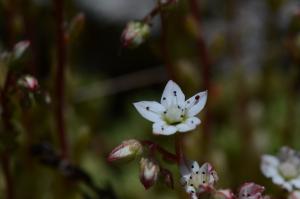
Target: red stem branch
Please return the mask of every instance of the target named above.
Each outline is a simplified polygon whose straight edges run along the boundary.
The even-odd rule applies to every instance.
[[[65,69],[66,51],[65,36],[64,27],[63,6],[64,0],[53,0],[55,8],[56,31],[57,47],[57,62],[55,87],[56,97],[57,102],[55,110],[55,117],[57,125],[57,129],[61,150],[61,154],[64,159],[68,156],[68,144],[66,135],[64,110],[65,106]]]
[[[148,147],[152,152],[156,152],[156,151],[160,153],[163,157],[163,158],[168,160],[172,162],[178,163],[177,159],[178,161],[177,155],[171,153],[166,150],[160,146],[158,144],[148,140],[143,140],[145,141],[141,141],[141,142],[143,145]]]

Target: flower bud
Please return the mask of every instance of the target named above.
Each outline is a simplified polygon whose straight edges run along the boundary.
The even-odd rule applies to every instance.
[[[213,199],[234,199],[235,197],[231,190],[229,189],[220,189],[222,190],[217,190],[213,195]]]
[[[21,58],[28,48],[30,44],[30,42],[28,41],[22,41],[18,42],[17,44],[15,44],[13,52],[13,58],[16,59],[17,59]]]
[[[132,140],[127,140],[122,142],[120,145],[113,149],[113,151],[109,154],[108,159],[109,162],[115,161],[117,160],[132,159],[141,154],[143,150],[143,148],[140,142],[134,139],[130,139]]]
[[[158,164],[153,160],[146,158],[142,158],[140,162],[140,180],[143,185],[144,185],[145,189],[149,189],[150,187],[154,185],[158,178],[158,175],[160,171],[160,168]]]
[[[133,48],[138,46],[140,45],[149,37],[150,33],[150,27],[147,23],[135,21],[130,21],[126,26],[121,36],[121,40],[124,47],[129,47]]]
[[[241,188],[240,189],[238,197],[240,199],[263,199],[263,195],[262,194],[265,189],[264,187],[256,184],[252,182],[251,183],[247,183],[243,184]]]
[[[27,89],[32,92],[36,91],[39,87],[39,86],[38,82],[36,78],[30,75],[26,75],[22,77],[18,80],[18,85],[26,89]]]

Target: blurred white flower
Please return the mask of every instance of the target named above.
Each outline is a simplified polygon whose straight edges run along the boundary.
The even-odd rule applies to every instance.
[[[265,197],[261,194],[264,192],[265,188],[262,186],[256,184],[252,182],[248,183],[244,183],[241,187],[239,191],[238,198],[239,199],[262,199]]]
[[[288,199],[300,199],[300,191],[294,191],[290,193],[288,197]]]
[[[32,92],[37,90],[39,88],[39,84],[37,79],[34,77],[30,75],[24,75],[26,76],[22,76],[18,81],[18,85],[27,89]]]
[[[126,26],[123,32],[121,37],[122,43],[124,47],[132,47],[132,48],[136,47],[140,45],[149,37],[150,33],[150,26],[146,23],[138,21],[130,21]]]
[[[180,167],[181,179],[182,184],[185,188],[186,192],[189,194],[192,199],[197,199],[201,193],[213,191],[215,182],[218,181],[218,177],[216,172],[213,168],[210,163],[205,163],[200,167],[199,168],[199,164],[195,161],[191,162],[188,162],[187,165],[185,163],[181,163]]]
[[[153,122],[153,134],[169,135],[173,134],[177,132],[186,132],[195,129],[197,125],[199,125],[201,121],[195,116],[203,109],[206,103],[207,99],[207,91],[202,92],[198,93],[192,97],[185,101],[185,96],[178,85],[174,82],[171,79],[167,84],[162,94],[161,103],[153,101],[143,101],[135,103],[134,102],[134,106],[143,117]]]
[[[278,156],[264,155],[262,156],[261,169],[262,173],[267,177],[272,179],[273,183],[279,185],[285,189],[290,192],[296,189],[300,189],[300,153],[288,147],[282,147],[279,152]]]

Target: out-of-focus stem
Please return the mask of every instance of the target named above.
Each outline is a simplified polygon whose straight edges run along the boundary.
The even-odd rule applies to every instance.
[[[5,132],[2,133],[12,133],[13,126],[11,122],[11,112],[9,109],[9,101],[8,97],[9,89],[12,84],[13,77],[11,71],[9,71],[6,77],[6,78],[3,89],[2,88],[1,95],[2,114],[2,118],[5,131]],[[6,198],[9,199],[13,199],[14,197],[14,191],[12,174],[11,167],[11,162],[9,153],[9,149],[5,148],[1,155],[1,160],[2,168],[4,176],[6,188]]]
[[[150,12],[150,13],[143,18],[142,21],[146,23],[151,24],[151,20],[157,15],[160,13],[161,13],[162,7],[167,6],[175,2],[175,0],[169,0],[163,4],[159,2],[158,3]]]
[[[61,154],[63,158],[68,158],[68,144],[65,127],[65,118],[64,114],[65,102],[65,67],[66,51],[65,38],[64,25],[63,8],[64,0],[53,0],[55,11],[56,32],[57,62],[55,88],[56,99],[57,101],[55,109],[55,117],[57,126],[57,130],[61,149]]]
[[[201,13],[199,8],[199,4],[200,4],[199,0],[190,0],[190,7],[192,15],[196,21],[198,36],[197,34],[196,40],[198,52],[199,63],[202,67],[202,73],[201,73],[203,81],[203,85],[204,89],[208,90],[209,94],[211,90],[211,72],[212,62],[210,57],[203,37],[203,33],[201,25]],[[205,116],[203,124],[203,139],[202,145],[205,153],[211,141],[211,130],[210,126],[211,122],[211,110],[209,101],[207,102]]]
[[[9,88],[11,84],[12,78],[12,72],[8,71],[4,85],[4,86],[1,91],[1,98],[2,114],[1,114],[5,131],[2,133],[14,133],[12,132],[11,115],[11,111],[10,111],[8,106],[9,102],[8,96]],[[13,24],[15,15],[15,10],[16,6],[15,4],[15,0],[8,0],[10,1],[5,1],[5,7],[4,5],[5,13],[4,11],[5,17],[5,28],[7,39],[6,37],[7,44],[10,50],[12,50],[14,45],[15,39],[15,33]],[[4,177],[6,189],[6,199],[14,199],[14,186],[11,168],[11,161],[9,151],[6,147],[5,149],[1,155],[1,161],[2,169]]]
[[[5,151],[1,158],[2,168],[4,176],[4,178],[6,185],[6,198],[9,199],[13,199],[14,197],[13,180],[12,176],[10,160],[9,156],[10,155],[6,152]]]
[[[160,1],[158,1],[158,5],[160,13],[161,29],[161,48],[162,54],[164,61],[165,66],[168,73],[170,79],[175,80],[175,74],[174,69],[172,66],[172,64],[168,50],[167,37],[167,28],[168,30],[167,23],[165,13],[163,12],[162,7]]]

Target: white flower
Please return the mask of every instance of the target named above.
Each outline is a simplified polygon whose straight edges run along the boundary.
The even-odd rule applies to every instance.
[[[279,185],[285,189],[290,192],[294,190],[295,189],[300,189],[300,153],[290,148],[286,147],[282,147],[278,156],[264,155],[262,156],[261,169],[262,173],[267,177],[272,179],[273,183]]]
[[[189,194],[192,199],[197,199],[201,193],[208,192],[210,192],[214,190],[214,185],[218,178],[216,171],[213,168],[209,163],[205,163],[200,167],[199,168],[199,164],[195,161],[191,162],[188,162],[187,165],[183,163],[180,166],[181,180],[182,184],[185,188],[186,192]]]
[[[300,191],[294,191],[290,193],[288,197],[288,199],[300,199]]]
[[[153,122],[153,133],[155,134],[170,135],[176,133],[177,131],[182,132],[186,132],[195,129],[197,125],[199,125],[201,121],[195,116],[203,109],[206,103],[207,97],[207,91],[202,92],[198,93],[185,101],[185,96],[178,85],[174,82],[171,79],[167,84],[162,94],[161,103],[153,101],[143,101],[135,103],[134,102],[134,106],[143,117]]]

